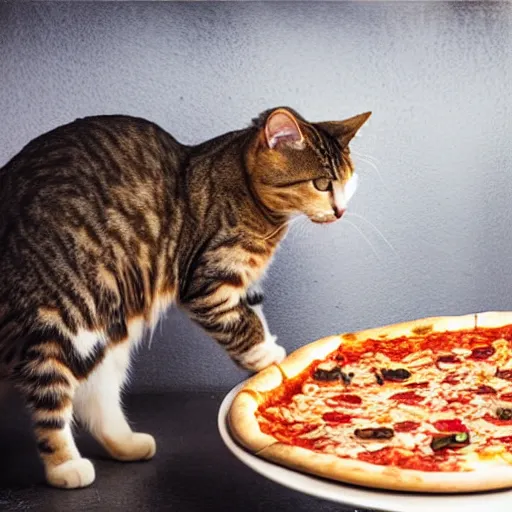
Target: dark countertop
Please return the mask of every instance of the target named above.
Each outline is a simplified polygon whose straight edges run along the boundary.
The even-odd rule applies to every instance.
[[[96,481],[89,488],[71,491],[53,489],[46,486],[27,418],[15,396],[0,404],[0,512],[36,511],[40,512],[79,511],[138,511],[175,510],[181,512],[198,512],[216,510],[249,512],[275,510],[286,512],[355,512],[352,509],[297,493],[265,479],[239,462],[224,445],[217,430],[217,413],[224,393],[169,393],[131,396],[126,402],[128,415],[135,429],[153,434],[157,441],[157,453],[153,461],[134,463],[121,463],[107,459],[98,445],[88,436],[80,432],[76,442],[83,455],[92,459],[96,468]]]

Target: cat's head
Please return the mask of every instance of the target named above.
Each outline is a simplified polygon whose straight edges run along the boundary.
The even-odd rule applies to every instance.
[[[371,114],[367,112],[345,120],[313,123],[307,121],[291,109],[282,107],[264,113],[256,122],[258,129],[257,141],[254,146],[250,160],[251,176],[254,188],[260,200],[269,211],[286,216],[301,213],[309,217],[313,222],[322,223],[333,222],[342,216],[357,186],[357,179],[350,156],[348,144]]]

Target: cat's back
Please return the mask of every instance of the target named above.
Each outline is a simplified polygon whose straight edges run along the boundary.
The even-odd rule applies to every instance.
[[[183,159],[184,147],[158,125],[141,118],[119,115],[105,115],[82,118],[56,128],[33,139],[0,170],[0,219],[4,220],[3,224],[16,221],[16,217],[24,215],[59,214],[70,205],[85,202],[104,209],[141,194],[162,193]]]
[[[155,124],[140,118],[116,115],[86,117],[56,128],[32,140],[0,170],[0,248],[0,270],[8,272],[15,268],[29,268],[32,255],[36,250],[57,255],[72,254],[83,259],[86,264],[92,249],[97,246],[102,253],[118,239],[127,244],[132,233],[137,233],[137,240],[143,240],[146,233],[150,231],[148,218],[160,219],[164,224],[169,214],[162,209],[183,160],[184,148],[170,135]]]
[[[75,119],[70,123],[59,126],[33,139],[20,150],[0,171],[0,177],[2,181],[25,179],[42,180],[46,173],[71,175],[73,171],[82,172],[92,171],[105,175],[117,173],[125,174],[130,171],[141,173],[154,171],[154,165],[143,169],[139,166],[145,159],[152,158],[155,165],[164,153],[174,154],[178,159],[183,152],[183,147],[170,134],[154,123],[142,118],[120,115],[101,115]]]

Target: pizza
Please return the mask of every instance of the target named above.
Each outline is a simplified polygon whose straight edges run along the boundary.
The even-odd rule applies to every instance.
[[[375,488],[418,492],[447,493],[469,492],[512,487],[512,313],[492,312],[453,317],[430,318],[326,338],[304,346],[290,355],[280,365],[272,365],[245,382],[234,399],[228,415],[229,428],[233,436],[242,446],[261,457],[290,468],[334,480]]]

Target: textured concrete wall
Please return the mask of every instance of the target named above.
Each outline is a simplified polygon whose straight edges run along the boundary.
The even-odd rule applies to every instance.
[[[188,144],[246,125],[253,116],[272,105],[289,104],[311,119],[342,118],[371,108],[375,115],[352,148],[378,160],[379,173],[362,158],[356,158],[361,183],[346,220],[326,228],[306,224],[292,228],[268,275],[266,308],[272,329],[290,350],[324,335],[432,315],[455,314],[491,309],[512,309],[512,240],[509,235],[512,218],[512,10],[509,4],[445,3],[238,3],[152,3],[138,4],[0,4],[0,162],[4,162],[35,135],[77,117],[100,113],[122,113],[143,116],[155,121]],[[135,389],[231,387],[245,375],[234,367],[225,355],[179,312],[171,311],[162,323],[150,350],[141,349],[135,374]],[[380,230],[394,250],[376,232]]]

